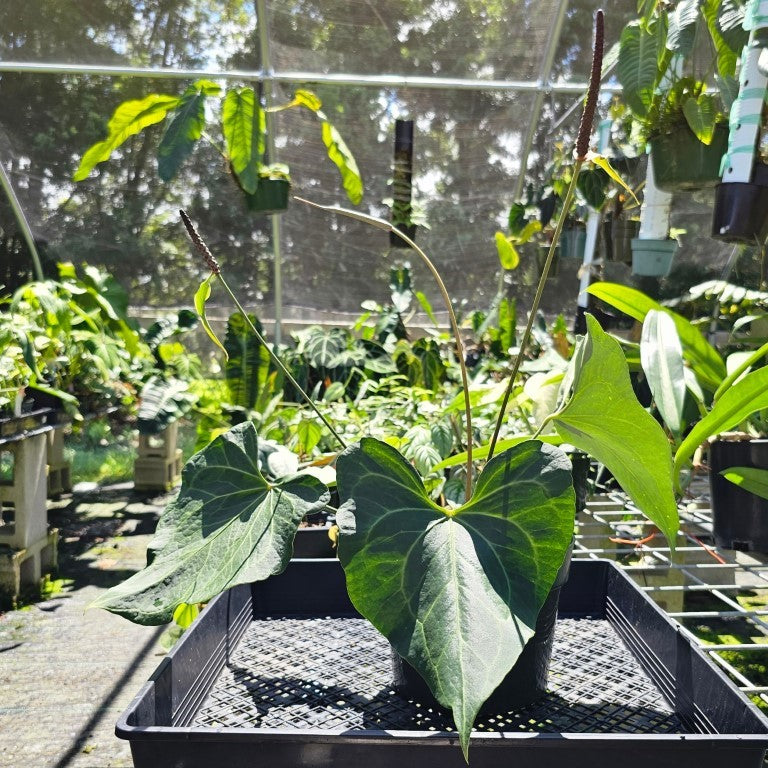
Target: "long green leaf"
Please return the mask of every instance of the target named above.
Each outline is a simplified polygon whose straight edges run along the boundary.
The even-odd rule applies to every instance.
[[[703,386],[712,391],[716,390],[727,373],[724,361],[716,350],[707,342],[698,329],[682,316],[668,309],[636,289],[613,283],[603,282],[593,284],[587,289],[589,293],[639,321],[643,322],[648,311],[652,310],[663,311],[670,315],[674,321],[684,352],[684,357],[690,364]]]
[[[259,105],[252,88],[237,88],[228,90],[222,106],[222,127],[232,168],[246,193],[255,194],[259,179],[259,167],[264,151],[265,143],[264,139],[266,127],[265,117]]]
[[[363,194],[363,182],[357,164],[351,152],[339,133],[328,121],[322,121],[322,139],[326,147],[328,156],[340,170],[344,188],[350,201],[355,205],[361,202]]]
[[[128,138],[138,133],[147,127],[163,120],[169,110],[174,109],[180,102],[178,97],[160,94],[151,94],[142,99],[127,101],[118,106],[108,124],[108,134],[106,139],[93,145],[85,152],[73,177],[73,181],[80,181],[86,178],[96,165],[109,159],[113,151],[123,144]]]
[[[217,95],[221,88],[216,84],[202,79],[186,89],[182,95],[157,149],[158,173],[163,181],[169,181],[176,175],[182,163],[192,151],[196,142],[202,134],[205,124],[205,99],[211,95]]]
[[[758,468],[742,467],[730,467],[720,472],[720,475],[741,488],[764,499],[768,499],[768,470]]]
[[[721,395],[729,389],[736,380],[740,378],[743,374],[757,362],[768,354],[768,342],[754,352],[746,357],[724,380],[713,396],[713,402],[717,402]]]
[[[537,617],[562,563],[573,534],[575,500],[569,462],[561,450],[530,440],[494,458],[483,470],[471,500],[457,510],[445,510],[432,503],[412,466],[395,449],[370,437],[341,454],[337,462],[337,477],[342,506],[336,519],[340,527],[339,556],[346,573],[348,593],[355,607],[385,635],[396,650],[420,673],[439,702],[452,710],[462,748],[466,758],[472,725],[479,709],[515,663],[534,630]]]
[[[674,466],[676,482],[683,467],[701,444],[711,437],[735,427],[753,413],[768,407],[768,367],[763,367],[746,375],[723,393],[705,417],[694,426],[677,450]]]
[[[262,580],[284,570],[292,554],[292,544],[298,525],[305,515],[322,509],[329,500],[327,488],[314,477],[298,475],[268,485],[258,468],[258,440],[253,423],[245,422],[218,437],[207,447],[192,457],[183,470],[182,485],[178,498],[165,508],[150,548],[154,556],[150,565],[127,580],[104,593],[92,605],[126,617],[140,624],[161,624],[170,620],[178,605],[205,602],[226,589],[239,584]]]
[[[551,418],[556,430],[565,440],[594,457],[612,472],[621,486],[637,506],[662,532],[673,547],[679,523],[672,481],[672,466],[670,445],[660,425],[639,404],[632,389],[624,355],[618,342],[603,331],[593,316],[586,315],[588,335],[581,339],[574,355],[573,390],[565,405]]]
[[[674,53],[683,56],[687,56],[691,53],[695,40],[696,28],[701,0],[681,0],[668,16],[669,20],[669,27],[665,46]]]
[[[616,71],[619,81],[623,88],[622,96],[635,114],[641,117],[647,116],[650,107],[656,82],[659,77],[658,66],[658,37],[636,21],[626,26],[622,32]]]
[[[447,458],[437,464],[430,469],[430,473],[438,472],[451,467],[465,465],[467,461],[467,452],[463,451]],[[531,439],[531,434],[516,435],[497,441],[496,447],[495,451],[504,451]],[[550,445],[559,446],[566,442],[560,435],[554,434],[540,435],[536,439],[543,443]],[[473,460],[479,461],[487,458],[490,451],[490,443],[481,446],[473,448]]]
[[[226,356],[228,355],[227,351],[214,332],[210,325],[206,315],[205,306],[211,294],[211,284],[215,276],[211,274],[202,282],[195,294],[194,299],[194,303],[195,309],[202,325],[210,339],[219,347]]]
[[[679,435],[681,431],[686,388],[682,348],[674,322],[667,313],[651,310],[647,313],[643,326],[640,347],[641,364],[658,409],[664,421],[673,433]]]
[[[228,319],[224,345],[227,356],[225,371],[225,378],[231,404],[249,410],[255,407],[260,393],[266,384],[270,366],[270,357],[269,352],[259,339],[251,330],[245,319],[240,313],[236,311]],[[261,334],[263,328],[257,317],[251,314],[248,318]]]

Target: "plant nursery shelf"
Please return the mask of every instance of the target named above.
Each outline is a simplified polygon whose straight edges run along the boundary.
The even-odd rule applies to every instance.
[[[419,766],[464,766],[450,713],[409,700],[391,689],[390,645],[368,622],[356,615],[347,600],[340,564],[332,560],[293,560],[284,574],[261,583],[235,588],[214,600],[148,682],[118,723],[117,735],[130,740],[136,768],[201,768],[217,764],[237,768],[258,764],[274,766],[391,767],[396,761]],[[482,715],[477,721],[469,749],[471,766],[539,766],[542,760],[565,760],[569,766],[679,766],[760,766],[768,743],[768,721],[614,564],[603,561],[574,561],[569,581],[563,589],[547,696],[533,705],[510,712]]]

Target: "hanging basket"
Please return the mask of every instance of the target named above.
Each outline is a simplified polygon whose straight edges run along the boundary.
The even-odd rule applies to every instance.
[[[678,246],[677,241],[672,239],[655,240],[634,238],[631,242],[632,260],[632,274],[640,276],[663,277],[669,273],[675,252]]]
[[[728,148],[728,126],[724,123],[716,125],[713,138],[709,145],[703,144],[691,131],[687,125],[682,125],[671,132],[657,136],[649,140],[651,160],[653,164],[654,180],[657,187],[668,192],[683,190],[699,190],[714,186],[719,181],[721,160]]]
[[[726,242],[750,245],[762,245],[768,237],[768,166],[757,162],[753,174],[752,183],[724,182],[716,186],[712,225],[712,237]]]
[[[290,182],[282,178],[259,178],[255,194],[245,195],[247,210],[258,213],[271,214],[282,212],[287,209],[290,189]]]
[[[611,247],[609,253],[609,260],[628,264],[632,264],[632,249],[631,244],[633,239],[637,238],[639,231],[640,225],[639,221],[635,220],[620,218],[610,220],[610,241]]]
[[[576,226],[572,226],[563,230],[559,241],[560,255],[564,259],[573,259],[581,261],[584,255],[586,240],[586,229]]]

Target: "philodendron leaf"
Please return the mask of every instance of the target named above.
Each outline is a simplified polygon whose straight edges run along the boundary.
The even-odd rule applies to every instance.
[[[649,310],[663,311],[669,314],[674,321],[684,352],[684,356],[694,370],[702,385],[711,391],[715,391],[726,375],[726,368],[722,358],[714,347],[708,343],[699,330],[684,317],[666,308],[640,291],[620,284],[603,282],[592,284],[586,291],[642,323]]]
[[[178,106],[180,97],[159,94],[151,94],[140,100],[129,100],[118,106],[108,124],[108,134],[106,139],[91,146],[83,156],[73,177],[73,181],[80,181],[86,178],[96,165],[109,159],[113,151],[119,147],[130,137],[140,132],[145,128],[164,120],[168,111]]]
[[[381,631],[399,653],[421,674],[442,706],[451,707],[465,758],[471,730],[477,712],[517,660],[527,640],[533,635],[537,615],[553,584],[573,534],[575,503],[569,461],[561,450],[531,439],[497,456],[482,470],[472,500],[455,510],[444,509],[431,502],[415,469],[393,448],[371,437],[341,453],[337,463],[338,488],[344,504],[336,519],[340,527],[339,556],[346,573],[348,593],[355,607]]]
[[[199,80],[185,90],[174,110],[173,116],[165,131],[157,150],[158,172],[163,181],[169,181],[176,175],[182,163],[192,151],[197,140],[201,137],[205,124],[205,99],[209,96],[218,95],[221,89],[217,84],[206,80]]]
[[[258,470],[258,438],[252,422],[244,422],[220,436],[189,460],[182,473],[182,485],[178,498],[166,507],[151,545],[154,556],[150,565],[100,596],[92,605],[126,617],[137,623],[149,625],[168,623],[178,605],[205,602],[231,586],[264,579],[283,570],[291,557],[296,530],[303,517],[324,507],[329,501],[328,489],[316,478],[306,475],[294,476],[269,484]]]
[[[237,176],[244,191],[249,194],[256,194],[259,177],[259,167],[265,148],[266,121],[253,89],[245,87],[228,90],[223,102],[222,113],[222,126],[232,169]]]
[[[768,367],[763,367],[746,375],[721,395],[708,414],[694,425],[676,452],[674,465],[676,482],[682,468],[702,443],[709,438],[722,432],[732,429],[753,413],[768,407]]]
[[[350,201],[355,205],[361,202],[363,195],[363,182],[355,159],[339,132],[328,121],[323,121],[321,127],[322,139],[326,147],[328,156],[337,167],[341,175],[344,188]]]
[[[687,123],[691,130],[703,144],[710,145],[714,135],[718,112],[715,94],[702,93],[698,98],[690,97],[683,103],[683,112]]]
[[[571,395],[565,405],[550,418],[558,433],[567,441],[600,461],[612,472],[621,486],[637,506],[662,532],[673,547],[679,523],[672,481],[672,462],[669,442],[661,427],[638,402],[632,389],[624,355],[618,342],[602,330],[595,317],[586,315],[588,334],[580,340],[574,356],[573,386]]]
[[[666,313],[651,309],[647,314],[643,324],[640,351],[641,363],[658,410],[670,430],[679,436],[682,426],[683,409],[686,391],[682,347],[672,318]]]
[[[768,499],[768,470],[758,468],[742,467],[731,467],[719,472],[722,476],[731,482],[745,490],[764,499]]]

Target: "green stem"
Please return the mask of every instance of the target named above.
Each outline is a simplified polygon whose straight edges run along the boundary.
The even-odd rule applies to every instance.
[[[336,213],[364,222],[383,230],[396,233],[422,260],[436,281],[448,313],[457,351],[457,355],[460,367],[465,401],[465,412],[467,443],[467,452],[465,494],[467,502],[471,497],[472,487],[472,432],[470,398],[468,378],[464,357],[463,346],[451,300],[444,283],[439,273],[433,263],[422,249],[413,241],[385,220],[372,216],[336,206],[326,206],[295,196],[294,199],[325,211]]]
[[[228,285],[221,273],[217,276],[249,327],[259,341],[267,350],[272,360],[290,383],[300,394],[343,448],[348,446],[321,412],[314,402],[298,383],[279,358],[271,348],[258,330],[251,321],[247,313],[240,303],[235,295]]]
[[[487,458],[489,462],[493,456],[503,422],[508,402],[512,392],[532,331],[533,325],[556,249],[559,242],[564,223],[574,199],[577,181],[583,160],[576,158],[572,176],[554,234],[538,284],[526,327],[503,400],[500,408],[491,442]]]

